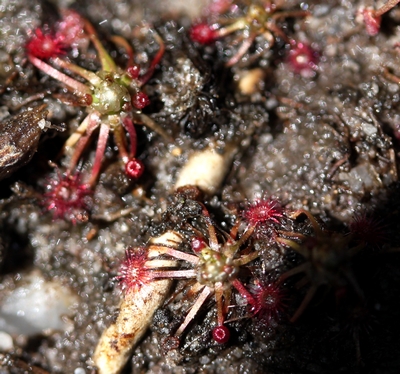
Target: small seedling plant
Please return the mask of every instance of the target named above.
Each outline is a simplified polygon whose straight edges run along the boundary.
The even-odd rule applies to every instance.
[[[250,316],[258,315],[266,320],[270,320],[278,315],[283,308],[283,301],[284,296],[278,285],[256,279],[251,288],[246,284],[242,274],[251,263],[259,257],[259,252],[254,248],[253,239],[260,225],[264,225],[263,232],[266,225],[278,224],[283,215],[281,210],[274,200],[266,200],[249,204],[245,211],[237,219],[236,223],[228,233],[218,228],[205,205],[199,202],[201,213],[195,221],[206,229],[201,230],[193,226],[188,227],[190,251],[186,252],[164,245],[152,245],[148,248],[133,248],[127,250],[125,259],[120,268],[116,279],[127,293],[134,292],[140,292],[142,286],[156,279],[168,278],[193,280],[189,290],[185,295],[195,295],[195,301],[175,332],[170,338],[174,343],[169,342],[168,346],[178,347],[184,333],[200,311],[212,296],[215,301],[217,322],[211,332],[213,340],[219,344],[224,344],[229,340],[230,330],[226,325],[228,312],[234,301],[233,294],[238,293],[248,307]],[[172,262],[178,261],[185,263],[184,269],[165,269]],[[164,257],[161,259],[149,259],[146,254],[152,252]]]
[[[232,55],[226,62],[226,66],[230,67],[239,63],[254,44],[257,38],[263,39],[264,50],[269,50],[274,45],[276,38],[278,38],[293,45],[297,45],[285,32],[280,25],[281,20],[291,17],[304,17],[309,13],[301,10],[286,10],[280,9],[274,2],[270,1],[227,2],[220,1],[221,5],[220,7],[213,6],[209,11],[206,21],[193,25],[190,31],[190,36],[193,41],[202,44],[209,44],[217,40],[223,39],[232,34],[231,44],[236,47],[236,51]]]
[[[164,43],[155,31],[148,28],[159,48],[147,71],[142,74],[139,67],[134,61],[133,49],[123,37],[115,36],[111,40],[119,47],[124,48],[128,57],[127,67],[122,68],[114,61],[101,42],[92,24],[74,11],[64,11],[62,20],[56,24],[54,32],[48,26],[34,30],[26,46],[28,60],[41,71],[64,85],[75,97],[74,105],[85,106],[88,113],[82,122],[66,141],[63,148],[63,154],[70,156],[66,171],[53,181],[49,182],[46,188],[47,209],[53,211],[55,218],[66,218],[70,217],[68,202],[73,201],[75,205],[85,205],[75,201],[81,196],[86,196],[89,190],[93,190],[99,178],[110,134],[113,134],[114,142],[119,154],[119,160],[127,176],[134,180],[138,179],[144,171],[144,163],[136,157],[137,149],[137,136],[135,124],[143,124],[155,131],[169,141],[169,136],[148,116],[141,111],[151,102],[142,88],[152,75],[164,52]],[[100,64],[100,70],[91,71],[76,64],[69,59],[66,52],[69,48],[78,51],[84,45],[94,45]],[[98,133],[96,149],[90,176],[82,173],[78,176],[78,166],[83,160],[85,151],[96,133]]]

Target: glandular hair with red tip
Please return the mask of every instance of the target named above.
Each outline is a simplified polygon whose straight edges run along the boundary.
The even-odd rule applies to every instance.
[[[150,104],[150,100],[146,94],[142,92],[138,92],[136,95],[132,96],[132,105],[136,108],[141,110],[142,109]]]
[[[319,53],[314,49],[309,44],[301,42],[295,42],[292,46],[288,56],[289,65],[294,72],[303,76],[309,78],[314,76],[318,66],[317,66],[319,58]]]
[[[229,341],[230,337],[230,332],[228,328],[226,326],[222,325],[214,328],[212,331],[213,340],[217,342],[219,344],[223,344]]]
[[[126,175],[133,179],[138,179],[143,173],[145,168],[143,162],[135,158],[131,158],[126,164],[125,167],[125,171]]]
[[[194,252],[197,253],[201,252],[204,248],[208,247],[208,245],[205,240],[199,237],[193,237],[191,240],[191,247]]]
[[[208,44],[212,42],[216,39],[217,39],[218,35],[217,31],[215,30],[209,25],[205,23],[201,23],[191,27],[190,33],[190,37],[192,40],[201,44]]]
[[[54,219],[64,219],[73,223],[74,224],[79,221],[86,221],[88,218],[88,214],[92,201],[93,191],[88,184],[81,183],[80,176],[78,173],[73,175],[67,174],[62,174],[58,171],[57,177],[49,179],[46,185],[46,191],[43,195],[41,204],[44,206],[47,211],[53,212]]]

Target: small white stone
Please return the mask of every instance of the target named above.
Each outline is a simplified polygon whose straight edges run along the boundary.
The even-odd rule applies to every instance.
[[[377,128],[371,124],[370,124],[363,122],[361,125],[362,129],[367,136],[377,135]]]
[[[207,356],[202,356],[201,358],[200,356],[199,362],[201,365],[205,365],[209,363],[210,362],[210,358]]]
[[[0,351],[9,351],[13,349],[13,340],[11,336],[5,332],[1,331],[0,332]]]
[[[39,128],[43,130],[46,126],[46,121],[45,119],[41,119],[38,123],[38,126],[41,127]]]
[[[179,174],[175,185],[175,189],[187,185],[194,185],[199,187],[209,194],[213,194],[217,192],[229,169],[234,155],[237,149],[233,147],[231,149],[227,149],[223,154],[218,153],[215,149],[211,148],[195,152],[190,156],[186,164],[184,165]]]
[[[77,296],[70,291],[67,287],[56,281],[51,281],[45,280],[40,272],[35,271],[31,273],[24,275],[20,284],[5,297],[4,297],[0,306],[0,330],[12,334],[34,335],[42,332],[46,330],[66,330],[67,326],[62,317],[71,313],[71,308],[78,300]]]

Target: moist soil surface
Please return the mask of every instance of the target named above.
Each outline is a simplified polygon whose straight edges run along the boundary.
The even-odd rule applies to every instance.
[[[186,279],[168,275],[173,284],[152,317],[137,323],[149,325],[121,369],[123,373],[376,373],[386,374],[399,372],[400,209],[398,170],[400,143],[400,9],[396,6],[380,16],[373,12],[386,2],[354,1],[246,1],[182,2],[176,1],[41,1],[5,0],[0,7],[0,373],[96,373],[96,365],[92,358],[102,332],[117,320],[121,300],[132,291],[121,283],[121,266],[127,249],[150,248],[149,240],[171,230],[182,236],[178,251],[197,256],[200,265],[174,258],[173,270],[196,270],[196,275]],[[43,47],[28,47],[39,31],[54,41],[63,32],[63,47],[59,56],[35,57],[91,89],[94,84],[77,72],[55,62],[58,57],[97,74],[102,70],[101,59],[86,25],[76,30],[66,14],[89,21],[100,43],[120,71],[131,65],[141,69],[129,89],[146,94],[148,105],[106,111],[99,121],[111,130],[101,157],[99,175],[88,185],[103,129],[99,123],[91,132],[78,126],[97,108],[77,90],[33,63],[32,57]],[[122,122],[131,117],[136,135],[136,151],[129,156],[144,165],[144,174],[133,178],[126,174],[121,149],[131,147],[133,135]],[[219,268],[223,251],[252,225],[254,231],[232,256],[243,259],[231,276],[225,265]],[[208,287],[212,292],[179,337],[174,336],[200,293],[196,286]],[[72,168],[73,151],[79,146],[65,144],[73,133],[90,138]],[[231,337],[225,342],[212,337],[221,309]],[[218,284],[203,278],[223,275],[224,308],[218,309]],[[216,162],[204,157],[205,173],[191,164],[194,155],[201,157],[209,152],[218,157]],[[214,228],[219,248],[195,253],[193,239],[201,239],[206,247],[212,247]],[[213,37],[197,37],[194,26],[200,25]],[[152,72],[151,63],[164,44],[165,50]],[[234,281],[241,283],[254,299],[246,298]],[[277,294],[261,295],[269,286],[277,288]],[[268,208],[258,212],[260,201]],[[172,260],[166,253],[160,259]],[[275,212],[271,219],[266,210]]]

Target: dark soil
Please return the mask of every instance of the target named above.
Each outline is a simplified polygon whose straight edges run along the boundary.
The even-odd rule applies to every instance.
[[[173,229],[185,238],[179,250],[191,253],[190,241],[196,232],[207,238],[208,221],[201,207],[207,208],[220,240],[225,241],[236,221],[254,200],[274,198],[282,208],[282,218],[252,236],[249,248],[260,256],[242,268],[238,277],[251,290],[257,279],[273,280],[304,263],[310,263],[322,279],[299,273],[282,281],[285,297],[283,309],[268,319],[255,316],[234,288],[225,320],[232,337],[222,345],[212,339],[211,331],[216,325],[217,311],[214,296],[207,300],[181,337],[178,349],[167,345],[196,298],[188,290],[195,280],[176,280],[122,373],[321,373],[399,373],[400,337],[399,306],[400,272],[400,187],[397,180],[400,145],[400,50],[400,7],[396,7],[383,15],[378,35],[368,35],[360,10],[378,5],[368,1],[276,1],[277,8],[295,12],[275,20],[280,31],[271,31],[273,43],[261,32],[233,66],[226,66],[243,44],[239,31],[204,45],[190,39],[191,25],[208,21],[220,26],[220,19],[212,13],[203,16],[199,1],[184,9],[179,1],[96,1],[39,1],[8,0],[0,4],[0,232],[0,333],[0,339],[12,338],[11,347],[0,341],[0,373],[94,373],[96,369],[91,358],[103,330],[115,320],[122,295],[115,278],[126,249],[145,246],[151,238]],[[108,141],[99,178],[84,205],[85,220],[74,209],[72,217],[57,217],[42,203],[47,187],[66,171],[70,157],[62,146],[86,116],[86,108],[78,104],[76,95],[28,62],[26,45],[36,27],[53,28],[67,4],[92,23],[107,51],[120,66],[126,66],[127,54],[112,41],[112,35],[122,35],[133,48],[135,61],[144,72],[159,48],[151,33],[143,31],[143,21],[165,42],[165,52],[151,77],[142,88],[152,102],[142,111],[167,133],[167,138],[137,122],[138,156],[146,170],[138,180],[130,180],[122,171],[116,142]],[[194,196],[194,190],[175,192],[175,182],[193,152],[201,152],[211,147],[228,160],[217,189]],[[63,324],[32,327],[29,317],[5,309],[27,295],[18,296],[18,290],[27,290],[32,279],[41,279],[68,307],[68,312],[50,305],[47,313],[59,313]],[[62,56],[91,71],[101,70],[96,52],[91,44]],[[308,45],[313,57],[308,67],[301,69],[290,59],[294,43]],[[83,178],[90,176],[96,147],[93,139],[76,166]],[[317,246],[321,251],[308,257],[276,237],[307,244],[311,253]],[[241,17],[249,2],[234,1],[224,20]],[[297,321],[289,322],[313,285],[317,290]],[[298,209],[308,210],[316,219],[322,233],[320,237],[306,215],[293,216]],[[35,314],[34,307],[46,309],[47,300],[37,301],[26,314]],[[354,234],[356,219],[361,220],[361,229]],[[189,263],[181,262],[182,269],[191,268]],[[245,83],[254,76],[254,84]],[[304,236],[290,237],[295,232]]]

